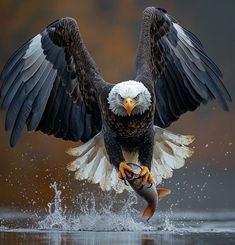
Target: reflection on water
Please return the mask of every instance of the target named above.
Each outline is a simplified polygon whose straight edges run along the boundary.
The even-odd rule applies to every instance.
[[[224,244],[228,245],[231,244],[235,244],[235,233],[190,233],[180,234],[163,231],[153,232],[90,232],[80,231],[74,232],[52,231],[48,231],[22,230],[18,229],[13,231],[4,232],[4,231],[0,233],[0,244],[22,244],[27,245],[36,244],[48,244],[52,245],[63,244],[71,245],[84,244],[88,245],[93,244],[99,244],[104,245],[109,244],[116,245],[125,244],[129,245],[136,244],[141,244],[145,245],[154,244],[179,244],[183,245],[194,244]]]
[[[79,214],[73,214],[66,209],[62,204],[61,191],[57,189],[56,182],[49,186],[55,190],[55,196],[53,202],[49,203],[47,213],[42,214],[36,213],[13,211],[15,210],[0,209],[0,244],[63,244],[157,244],[235,244],[235,212],[190,212],[186,213],[178,212],[159,212],[147,223],[143,222],[140,217],[140,212],[134,208],[138,200],[134,194],[130,194],[124,204],[122,203],[121,207],[118,211],[114,206],[119,200],[109,194],[99,197],[102,205],[99,204],[93,194],[83,193],[77,197],[77,201],[81,207]]]

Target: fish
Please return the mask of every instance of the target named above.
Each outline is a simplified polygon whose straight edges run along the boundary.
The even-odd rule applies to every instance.
[[[125,172],[127,177],[126,182],[127,180],[133,190],[147,202],[147,206],[144,210],[143,215],[142,213],[142,218],[147,218],[147,222],[153,216],[158,205],[159,200],[164,197],[170,194],[171,190],[170,189],[162,188],[157,188],[156,183],[150,184],[147,181],[145,185],[142,185],[142,182],[143,178],[140,174],[142,167],[136,164],[132,163],[126,163],[132,168],[132,172],[126,171]]]

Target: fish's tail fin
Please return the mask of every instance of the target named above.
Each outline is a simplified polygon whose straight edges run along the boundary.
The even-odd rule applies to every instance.
[[[159,198],[162,198],[170,194],[171,194],[171,190],[166,188],[157,188],[157,191]]]
[[[148,205],[145,209],[142,215],[142,218],[147,218],[147,221],[149,221],[149,219],[153,216],[155,209]],[[157,192],[160,199],[170,194],[171,192],[171,190],[166,188],[157,188]]]
[[[154,209],[149,206],[147,206],[144,211],[142,215],[142,218],[145,218],[146,216],[147,220],[147,221],[152,217],[154,213]]]

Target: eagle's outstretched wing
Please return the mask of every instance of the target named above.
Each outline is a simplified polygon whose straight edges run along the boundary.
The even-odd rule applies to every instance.
[[[50,25],[42,32],[27,42],[9,59],[2,72],[0,78],[3,82],[1,89],[2,104],[1,108],[7,111],[5,125],[6,130],[13,128],[11,136],[10,144],[14,146],[25,124],[30,131],[39,130],[47,134],[62,138],[66,140],[79,141],[77,140],[87,141],[101,130],[102,125],[100,112],[97,101],[96,94],[96,88],[98,83],[103,83],[101,76],[95,63],[90,56],[81,38],[77,24],[75,20],[71,18],[64,18],[54,22]]]
[[[207,55],[204,51],[201,43],[196,36],[178,24],[176,20],[167,14],[165,10],[152,7],[150,7],[144,10],[142,27],[137,55],[137,68],[136,81],[147,81],[155,83],[156,101],[156,111],[154,120],[154,124],[161,127],[166,127],[179,118],[180,115],[188,111],[194,111],[201,103],[205,103],[214,98],[224,110],[228,110],[227,102],[232,100],[224,85],[221,80],[222,75],[219,69]]]

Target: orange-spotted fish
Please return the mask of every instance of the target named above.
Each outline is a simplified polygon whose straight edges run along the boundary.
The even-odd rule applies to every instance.
[[[143,213],[142,217],[147,217],[148,219],[146,220],[149,220],[153,215],[157,207],[159,199],[160,199],[171,193],[172,192],[168,189],[162,188],[156,188],[156,184],[152,184],[152,185],[147,182],[143,187],[142,184],[142,179],[143,179],[140,175],[141,169],[143,169],[139,165],[132,163],[128,163],[128,165],[132,168],[132,172],[130,172],[126,171],[127,179],[128,182],[135,192],[147,201],[148,205],[145,209]]]

